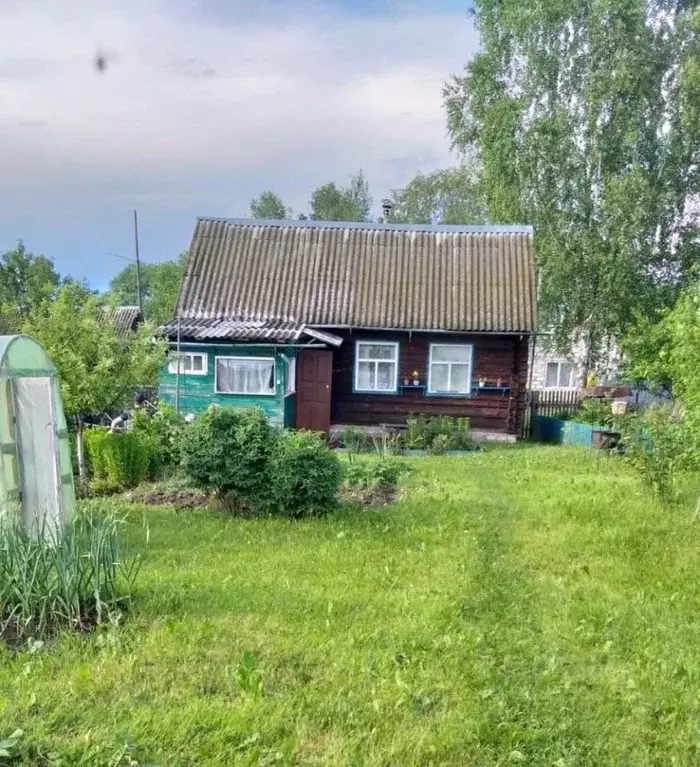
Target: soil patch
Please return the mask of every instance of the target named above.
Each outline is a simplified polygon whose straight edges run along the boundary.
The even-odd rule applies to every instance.
[[[191,489],[167,490],[169,489],[144,489],[142,490],[136,490],[129,494],[129,499],[134,502],[154,506],[172,506],[183,509],[202,508],[207,508],[210,504],[210,499],[208,495],[200,491]]]
[[[382,483],[369,487],[363,486],[352,486],[346,485],[342,486],[339,492],[339,497],[341,501],[359,505],[364,508],[378,507],[382,507],[390,505],[395,501],[397,494],[397,486],[392,484]]]

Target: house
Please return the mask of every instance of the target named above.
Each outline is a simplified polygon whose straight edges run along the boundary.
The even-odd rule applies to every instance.
[[[526,226],[446,226],[199,218],[197,222],[184,272],[175,319],[162,329],[176,354],[161,376],[160,397],[187,413],[197,413],[212,403],[235,406],[260,406],[276,424],[327,431],[331,424],[404,425],[409,414],[467,416],[475,428],[506,434],[517,434],[522,417],[528,377],[528,347],[537,319],[532,229]]]
[[[564,354],[554,348],[551,333],[544,332],[533,338],[534,350],[532,357],[531,390],[539,391],[581,392],[587,388],[588,377],[592,375],[598,383],[608,387],[619,385],[621,362],[621,353],[619,348],[612,340],[607,344],[601,357],[592,369],[588,369],[586,363],[586,346],[582,340],[574,341]]]

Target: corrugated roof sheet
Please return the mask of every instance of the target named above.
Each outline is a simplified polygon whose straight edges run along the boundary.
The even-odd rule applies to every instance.
[[[140,320],[142,319],[140,310],[138,306],[119,306],[105,311],[105,318],[112,323],[116,331],[117,337],[123,340],[127,339],[131,332],[135,330]]]
[[[304,324],[278,318],[258,319],[237,317],[214,319],[181,318],[179,331],[181,340],[204,340],[208,341],[223,340],[250,341],[286,344],[296,344],[304,340],[303,335],[309,335],[308,341],[316,340],[338,346],[343,341],[339,337],[307,328]],[[170,339],[177,339],[178,323],[176,319],[162,327],[161,331]]]
[[[434,226],[325,222],[265,221],[199,218],[192,241],[178,303],[181,318],[213,319],[231,317],[280,318],[317,326],[463,331],[528,332],[535,330],[537,316],[532,227]]]

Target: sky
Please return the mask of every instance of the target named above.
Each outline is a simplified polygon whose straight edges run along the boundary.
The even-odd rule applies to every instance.
[[[441,84],[477,51],[478,39],[468,12],[468,0],[69,0],[0,0],[0,252],[14,247],[20,237],[29,251],[53,258],[59,272],[86,279],[100,289],[127,263],[111,254],[133,258],[133,209],[138,209],[141,259],[158,262],[186,250],[197,216],[246,217],[250,200],[264,189],[273,189],[296,214],[307,211],[310,192],[324,182],[343,184],[361,167],[372,187],[377,216],[381,198],[409,181],[415,173],[453,164],[441,98]],[[93,65],[97,50],[104,53],[108,67],[100,74]]]

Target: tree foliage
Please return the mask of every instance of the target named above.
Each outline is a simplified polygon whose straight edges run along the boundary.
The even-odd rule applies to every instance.
[[[473,167],[465,163],[453,168],[441,169],[426,174],[418,173],[404,188],[392,191],[392,199],[393,205],[392,220],[401,223],[426,224],[471,224],[484,223],[487,219],[486,209],[478,183],[478,177]]]
[[[2,332],[7,333],[17,332],[24,319],[46,301],[54,298],[60,283],[60,278],[51,260],[43,256],[37,256],[27,251],[21,240],[15,249],[0,255],[0,313],[3,323]]]
[[[265,190],[258,197],[251,200],[250,207],[251,218],[260,219],[283,220],[291,217],[291,210],[285,206],[280,196],[270,190]]]
[[[689,265],[697,258],[697,230],[689,210],[698,188],[700,161],[700,121],[697,108],[700,85],[697,58],[697,33],[700,26],[698,7],[683,0],[597,0],[591,4],[564,0],[544,4],[535,0],[476,0],[476,18],[481,37],[481,51],[468,65],[464,75],[452,78],[444,92],[450,134],[457,149],[474,151],[482,168],[481,181],[491,221],[534,223],[542,275],[541,304],[543,322],[554,329],[559,346],[569,346],[573,337],[584,337],[592,362],[607,335],[620,336],[640,313],[647,316],[671,302],[687,278]]]
[[[373,202],[369,186],[361,169],[357,174],[350,177],[350,184],[346,187],[339,187],[334,183],[329,183],[321,186],[313,191],[310,202],[311,211],[310,216],[311,220],[328,221],[369,221]]]
[[[22,332],[35,338],[43,345],[58,369],[64,410],[70,415],[79,419],[86,415],[123,408],[133,402],[134,391],[144,386],[155,385],[166,356],[164,343],[153,340],[153,327],[147,324],[142,325],[125,341],[119,339],[112,324],[105,321],[104,309],[90,292],[78,284],[70,284],[61,288],[54,302],[45,304],[24,323]]]
[[[169,261],[153,264],[140,264],[140,285],[144,319],[158,325],[164,324],[173,318],[180,285],[183,276],[186,253],[182,253],[176,261]],[[134,306],[138,304],[136,269],[136,264],[129,264],[116,275],[110,282],[107,298],[108,302],[114,305],[130,305]]]

